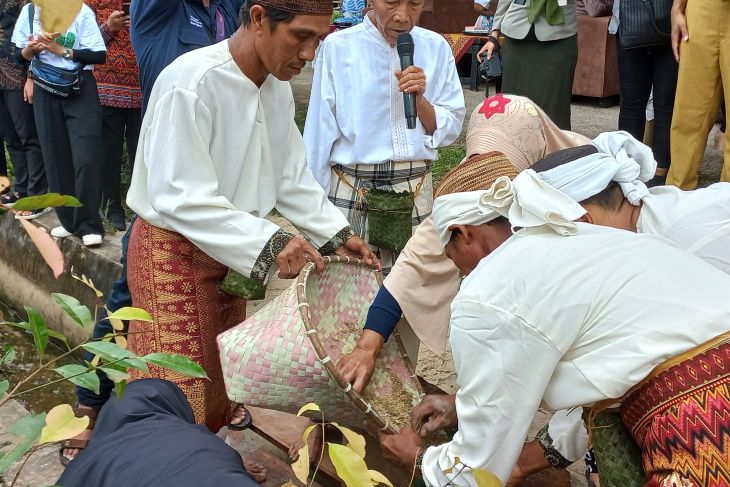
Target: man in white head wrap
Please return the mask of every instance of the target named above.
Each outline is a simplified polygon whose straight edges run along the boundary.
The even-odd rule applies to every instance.
[[[602,133],[592,144],[558,151],[535,163],[532,168],[542,180],[579,202],[587,212],[582,220],[590,223],[664,237],[684,250],[697,256],[726,273],[730,274],[730,183],[718,183],[703,189],[684,191],[672,186],[646,187],[645,183],[653,177],[656,166],[651,149],[625,132]],[[549,424],[538,435],[538,441],[543,448],[526,448],[521,461],[530,467],[528,474],[550,466],[566,466],[582,458],[587,438],[580,407],[570,411],[560,411],[552,417]]]
[[[593,141],[593,145],[576,147],[557,152],[536,163],[533,168],[542,180],[580,203],[586,210],[585,221],[640,233],[649,233],[667,238],[683,249],[707,261],[726,273],[730,273],[730,183],[718,183],[702,189],[684,191],[672,186],[646,187],[645,182],[652,178],[656,163],[649,148],[625,132],[603,133]]]
[[[451,408],[432,408],[433,402],[426,400],[412,412],[414,428],[458,419],[458,431],[450,442],[424,449],[421,436],[411,427],[398,434],[380,438],[386,454],[412,468],[414,457],[427,486],[450,485],[458,473],[458,485],[473,487],[479,485],[476,475],[507,483],[538,406],[553,410],[568,409],[623,397],[646,377],[661,363],[727,333],[730,316],[730,276],[658,238],[575,221],[586,212],[574,201],[547,185],[530,169],[511,180],[498,179],[490,190],[448,195],[435,200],[433,223],[448,256],[467,277],[452,305],[450,340],[460,387]],[[648,475],[660,485],[671,474],[682,480],[686,473],[658,467],[655,445],[638,437]],[[697,459],[699,463],[723,456],[730,447],[730,433],[722,445],[689,452],[680,442],[670,448],[677,457]],[[685,477],[697,485],[707,485],[704,471],[698,470],[699,478]]]

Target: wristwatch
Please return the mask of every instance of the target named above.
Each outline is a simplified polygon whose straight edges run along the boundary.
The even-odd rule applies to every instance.
[[[68,48],[65,48],[63,52],[62,58],[70,60],[72,59],[72,50]]]

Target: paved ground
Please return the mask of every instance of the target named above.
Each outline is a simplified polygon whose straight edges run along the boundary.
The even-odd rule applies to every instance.
[[[602,108],[596,106],[592,100],[575,100],[572,110],[574,130],[589,137],[594,137],[601,132],[616,129],[618,115],[618,107]],[[60,473],[60,466],[57,460],[57,448],[47,447],[40,451],[31,459],[16,485],[20,486],[35,487],[53,484]],[[449,358],[438,358],[422,352],[420,372],[432,382],[447,390],[455,390],[455,374]],[[701,177],[701,185],[706,185],[718,180],[722,162],[722,155],[710,145],[707,151]],[[2,443],[7,427],[24,413],[24,409],[18,403],[8,403],[0,413],[0,445]],[[298,106],[305,105],[308,100],[311,82],[311,70],[305,72],[292,82],[295,96]],[[292,282],[273,279],[268,288],[267,299],[260,302],[249,303],[248,314],[250,315],[286,288]],[[121,234],[108,236],[106,243],[99,252],[107,254],[111,258],[117,260],[120,251],[119,242]],[[469,112],[484,99],[484,92],[473,92],[465,89],[465,95]],[[586,486],[585,481],[582,477],[582,467],[579,462],[572,470],[573,486]],[[534,425],[533,432],[545,423],[547,415],[540,411]],[[288,222],[281,218],[271,218],[283,226],[289,226]],[[43,218],[50,224],[55,217],[50,215]],[[2,485],[10,485],[10,475]],[[430,367],[424,368],[423,363],[428,363]],[[717,128],[711,134],[711,140]]]

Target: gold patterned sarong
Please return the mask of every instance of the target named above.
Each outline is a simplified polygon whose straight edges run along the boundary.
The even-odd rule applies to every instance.
[[[661,365],[630,393],[621,406],[622,419],[642,450],[644,468],[650,480],[646,487],[730,487],[730,332]]]
[[[197,423],[204,424],[215,433],[230,420],[231,407],[225,391],[216,340],[217,335],[245,319],[246,302],[219,291],[218,285],[228,269],[208,256],[180,234],[156,227],[138,218],[133,227],[128,249],[128,280],[134,306],[144,309],[152,315],[153,323],[131,321],[129,329],[129,348],[140,355],[156,352],[180,354],[202,365],[211,380],[189,378],[156,366],[149,366],[150,374],[132,371],[132,379],[151,377],[166,379],[176,383],[183,391],[193,410]]]

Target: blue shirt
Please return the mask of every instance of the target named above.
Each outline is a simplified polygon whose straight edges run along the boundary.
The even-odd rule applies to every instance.
[[[155,81],[162,70],[179,56],[190,51],[215,43],[218,35],[216,13],[219,8],[223,18],[224,38],[230,37],[238,28],[238,13],[244,0],[210,0],[210,7],[206,8],[201,0],[137,0],[132,2],[130,34],[132,45],[136,55],[139,68],[140,85],[143,93],[143,112],[145,109]]]

